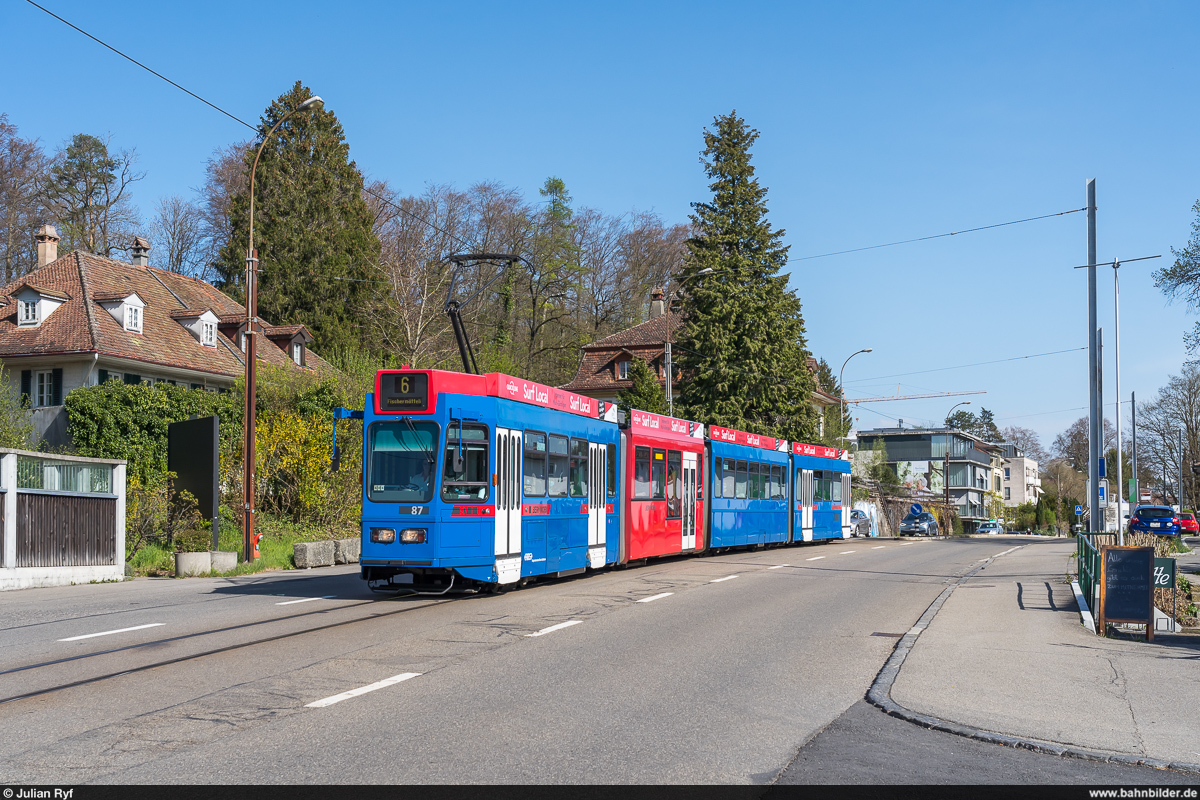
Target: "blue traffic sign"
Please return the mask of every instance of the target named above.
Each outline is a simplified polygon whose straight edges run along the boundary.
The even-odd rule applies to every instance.
[[[910,508],[910,512],[914,514],[918,514],[922,512],[922,506],[919,504],[913,504]]]
[[[1081,516],[1083,512],[1083,509],[1081,505],[1076,505],[1075,508],[1075,512],[1074,512],[1076,516]]]
[[[1098,477],[1103,478],[1107,477],[1106,474],[1106,458],[1101,456],[1098,460]]]

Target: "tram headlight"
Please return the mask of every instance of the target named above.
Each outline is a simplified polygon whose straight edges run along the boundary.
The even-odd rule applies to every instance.
[[[401,543],[424,543],[427,539],[427,531],[424,529],[405,529],[400,532],[400,539]]]
[[[396,539],[396,531],[392,528],[371,528],[371,541],[374,543],[393,543]]]

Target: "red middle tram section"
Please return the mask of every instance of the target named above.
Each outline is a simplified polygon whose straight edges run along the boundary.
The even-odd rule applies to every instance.
[[[622,431],[623,491],[622,537],[620,559],[621,563],[652,557],[675,555],[703,549],[705,545],[703,490],[705,439],[702,424],[632,409],[627,427]]]

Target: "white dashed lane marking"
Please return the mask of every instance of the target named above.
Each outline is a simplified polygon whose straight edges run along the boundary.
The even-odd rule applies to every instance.
[[[813,561],[823,559],[826,557],[824,556],[815,556],[817,557],[812,557],[805,560],[809,561]]]
[[[721,582],[733,579],[739,577],[738,575],[731,575],[720,578],[711,580],[712,583]]]
[[[580,624],[583,620],[571,620],[569,621],[550,626],[531,634],[526,634],[526,637],[537,637],[559,630],[575,625]]]
[[[879,546],[873,546],[872,549],[883,549],[886,547],[881,545]]]
[[[856,552],[855,550],[851,550],[847,551],[842,551],[838,554],[848,554]]]
[[[768,569],[772,570],[790,566],[789,564],[778,564],[780,565],[775,565],[768,568]]]
[[[295,600],[279,602],[275,604],[281,606],[327,599],[334,599],[335,596],[325,596],[321,597],[305,598]]]
[[[673,592],[666,592],[644,598],[640,599],[635,602],[643,603],[647,603],[673,595]]]
[[[60,642],[67,642],[134,631],[166,625],[163,623],[152,623],[143,625],[89,634],[70,637],[58,640]]]
[[[316,701],[305,706],[309,708],[315,708],[326,707],[354,697],[388,687],[421,675],[421,673],[404,673],[374,683]]]

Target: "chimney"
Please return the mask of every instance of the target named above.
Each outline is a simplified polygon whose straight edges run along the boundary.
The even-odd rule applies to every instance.
[[[144,238],[135,236],[131,246],[132,265],[145,267],[149,265],[148,255],[150,248],[148,241]]]
[[[664,314],[664,292],[659,288],[655,288],[651,294],[650,315],[650,319],[654,319]]]
[[[60,237],[52,225],[47,224],[39,228],[34,237],[37,243],[37,265],[39,269],[58,259],[58,244]]]

